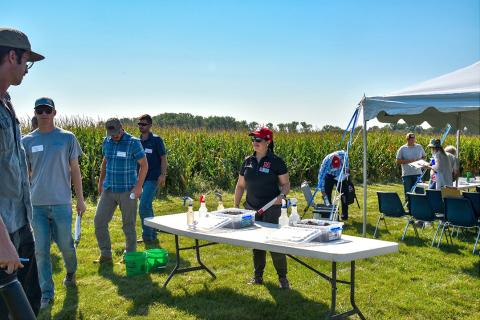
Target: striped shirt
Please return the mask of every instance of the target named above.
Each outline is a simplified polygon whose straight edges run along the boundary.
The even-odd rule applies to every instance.
[[[137,183],[137,161],[145,157],[145,153],[143,148],[139,139],[133,137],[125,131],[124,133],[119,141],[115,141],[109,136],[103,139],[102,152],[106,160],[106,174],[103,186],[105,190],[109,189],[113,192],[124,192],[131,191]]]
[[[345,157],[345,151],[341,150],[340,151],[336,151],[326,156],[323,161],[319,170],[318,179],[318,187],[323,193],[325,190],[325,179],[327,174],[333,176],[337,181],[346,179],[348,177],[348,173],[342,173],[342,168],[344,163]],[[332,160],[334,156],[338,156],[340,163],[338,167],[334,168],[332,165]],[[348,170],[348,159],[344,170]]]

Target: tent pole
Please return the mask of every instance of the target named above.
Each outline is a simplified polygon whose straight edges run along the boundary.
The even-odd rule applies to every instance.
[[[365,114],[365,109],[362,103],[363,119],[363,223],[362,236],[366,238],[366,230],[367,210],[367,122]]]
[[[456,125],[457,129],[456,136],[456,157],[459,162],[460,157],[460,132],[461,114],[459,113],[457,113],[457,121]],[[458,187],[458,176],[455,181],[455,187]]]

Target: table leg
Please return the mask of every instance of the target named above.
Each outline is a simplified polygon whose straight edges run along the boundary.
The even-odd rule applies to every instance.
[[[200,270],[206,270],[215,280],[216,276],[209,268],[208,269],[205,265],[201,260],[200,253],[200,247],[203,247],[216,244],[217,243],[210,243],[199,245],[198,239],[195,239],[195,246],[181,248],[179,244],[179,239],[178,235],[174,235],[175,237],[176,264],[174,268],[169,275],[162,286],[165,288],[175,274],[188,272]],[[196,254],[196,258],[199,266],[180,268],[180,250],[195,250]]]

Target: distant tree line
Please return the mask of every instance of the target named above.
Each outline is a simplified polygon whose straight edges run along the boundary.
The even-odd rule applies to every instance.
[[[257,128],[262,124],[274,131],[291,133],[308,132],[342,132],[345,130],[338,126],[325,125],[320,129],[315,128],[310,124],[304,121],[300,122],[294,121],[287,123],[280,123],[276,125],[272,123],[260,124],[254,121],[250,122],[243,120],[239,121],[232,117],[228,116],[213,116],[205,117],[188,113],[163,113],[152,117],[154,124],[161,127],[171,127],[185,129],[199,129],[222,130],[253,130]],[[432,127],[426,129],[420,126],[409,126],[404,123],[397,123],[395,124],[389,124],[383,127],[374,126],[368,129],[368,131],[405,132],[412,132],[438,135],[443,132],[444,128],[438,128]],[[124,118],[121,119],[124,124],[135,125],[138,119],[133,118]],[[361,129],[361,125],[357,129]]]

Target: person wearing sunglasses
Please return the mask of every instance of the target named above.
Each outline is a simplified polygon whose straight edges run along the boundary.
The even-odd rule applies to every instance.
[[[138,239],[137,243],[145,242],[148,245],[157,245],[157,235],[155,229],[144,225],[144,218],[154,217],[152,203],[157,191],[157,189],[165,186],[167,169],[167,160],[165,146],[162,138],[156,135],[151,132],[152,122],[151,115],[145,114],[138,118],[138,127],[141,134],[140,139],[146,155],[148,163],[148,170],[147,175],[143,184],[143,190],[140,198],[139,209],[139,214],[142,226],[142,238]]]
[[[10,97],[7,91],[10,86],[16,86],[20,85],[32,64],[37,61],[43,60],[44,56],[32,51],[28,37],[21,31],[9,28],[0,27],[0,180],[2,184],[0,190],[0,288],[13,285],[17,286],[22,294],[17,296],[17,302],[24,301],[25,295],[28,299],[24,305],[24,315],[10,315],[5,301],[0,297],[0,319],[22,317],[27,318],[27,314],[38,314],[41,295],[38,280],[37,269],[34,252],[34,241],[30,226],[32,213],[30,193],[30,187],[24,149],[21,143],[21,134],[17,117]],[[21,264],[19,255],[30,260]]]
[[[246,190],[246,199],[244,203],[245,208],[251,210],[258,210],[276,197],[277,202],[262,214],[256,214],[255,221],[260,221],[278,224],[281,211],[281,201],[290,190],[289,174],[285,162],[278,156],[274,152],[273,132],[268,128],[264,127],[250,133],[253,150],[253,154],[245,159],[240,169],[238,179],[235,190],[234,201],[235,207],[239,207],[245,190]],[[287,277],[287,265],[286,256],[283,254],[271,252],[273,263],[277,273],[281,289],[290,289],[290,285]],[[266,251],[254,249],[253,252],[254,272],[254,276],[249,283],[258,285],[263,284],[263,275],[266,263]]]
[[[413,186],[421,175],[422,173],[421,168],[416,168],[408,164],[417,161],[421,159],[425,159],[426,155],[425,151],[421,145],[416,143],[416,138],[414,133],[408,133],[406,136],[406,144],[402,145],[397,151],[396,158],[396,164],[401,165],[402,175],[402,179],[404,187],[405,201],[407,201],[407,192],[410,192]]]
[[[31,177],[31,192],[33,208],[33,217],[32,224],[36,245],[35,252],[42,295],[41,302],[41,309],[49,307],[54,302],[54,284],[52,276],[52,267],[50,255],[51,240],[55,241],[62,255],[66,271],[66,275],[63,281],[63,285],[69,287],[76,287],[77,258],[72,237],[72,183],[77,197],[76,208],[76,213],[81,216],[86,210],[84,200],[79,158],[82,152],[79,142],[73,133],[55,126],[54,119],[57,113],[54,102],[51,98],[43,97],[36,100],[34,109],[38,124],[38,128],[22,138],[23,143],[27,157],[27,163]]]
[[[124,131],[122,124],[118,118],[110,118],[105,123],[107,135],[104,139],[102,146],[103,159],[101,164],[98,190],[100,197],[94,219],[95,233],[100,251],[100,256],[94,263],[112,263],[112,252],[110,236],[108,226],[117,207],[121,207],[122,227],[126,241],[125,252],[136,252],[136,229],[137,199],[141,196],[142,188],[148,169],[148,163],[140,140]]]

